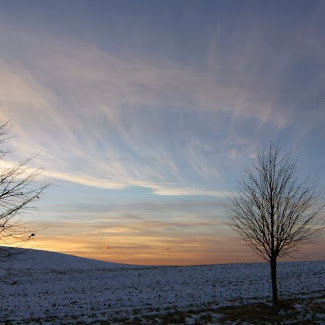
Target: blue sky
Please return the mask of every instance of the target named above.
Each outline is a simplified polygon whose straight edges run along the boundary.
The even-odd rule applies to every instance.
[[[256,257],[234,240],[234,235],[225,225],[225,195],[233,190],[244,166],[249,166],[254,159],[257,147],[267,146],[271,140],[279,143],[284,151],[291,149],[298,154],[301,171],[317,181],[322,191],[325,183],[324,166],[325,71],[324,6],[322,1],[104,1],[0,1],[0,74],[1,122],[11,119],[16,137],[13,142],[17,152],[10,158],[14,161],[38,152],[33,164],[45,167],[44,176],[54,184],[38,204],[38,211],[28,217],[40,229],[33,246],[42,249],[48,249],[120,262],[189,264],[246,261],[256,261]],[[324,258],[320,242],[307,249],[303,258],[316,259]]]

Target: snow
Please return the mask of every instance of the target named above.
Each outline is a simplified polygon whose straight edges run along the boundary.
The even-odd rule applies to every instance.
[[[119,315],[133,315],[137,309],[147,310],[167,310],[171,308],[197,308],[206,304],[213,304],[217,305],[250,299],[255,300],[268,298],[271,291],[269,277],[269,268],[268,263],[194,266],[186,267],[134,267],[127,265],[102,262],[54,253],[39,252],[30,252],[34,259],[33,265],[25,261],[27,267],[23,269],[24,261],[14,265],[16,269],[8,269],[1,277],[0,286],[0,324],[6,322],[28,324],[32,324],[35,319],[46,320],[53,324],[60,324],[64,318],[65,323],[90,322],[108,320]],[[279,294],[287,296],[294,294],[312,294],[325,289],[325,261],[320,262],[293,262],[279,263],[278,270]]]
[[[128,265],[122,264],[114,263],[85,258],[64,254],[39,250],[31,249],[20,249],[14,248],[12,252],[22,252],[19,254],[5,262],[0,262],[1,268],[6,269],[17,269],[46,270],[44,269],[53,270],[68,270],[66,269],[74,270],[107,269],[125,267]]]

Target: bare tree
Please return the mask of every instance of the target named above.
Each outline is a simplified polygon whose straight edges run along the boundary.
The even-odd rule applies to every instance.
[[[304,244],[317,236],[321,228],[316,224],[322,207],[320,203],[320,196],[315,185],[310,183],[307,179],[301,179],[298,175],[296,159],[293,159],[291,152],[282,156],[278,147],[271,144],[268,150],[258,151],[257,161],[251,169],[245,169],[245,173],[238,187],[239,192],[230,199],[231,203],[229,209],[230,227],[240,234],[241,238],[260,256],[270,263],[272,288],[272,298],[274,307],[278,304],[277,275],[277,259],[298,250]]]
[[[0,215],[0,262],[20,251],[14,250],[9,246],[15,246],[20,245],[36,235],[31,231],[27,224],[22,221],[22,216],[27,210],[32,208],[31,203],[38,200],[42,192],[50,184],[41,184],[36,181],[43,169],[28,168],[28,165],[34,157],[30,157],[15,165],[6,164],[5,157],[10,153],[11,148],[6,146],[7,142],[11,139],[10,132],[11,127],[8,122],[0,126]]]

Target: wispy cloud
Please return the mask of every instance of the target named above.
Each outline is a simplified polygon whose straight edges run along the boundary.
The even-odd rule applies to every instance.
[[[177,18],[166,4],[167,10],[148,5],[143,11],[142,5],[131,2],[133,7],[125,6],[99,13],[97,8],[80,9],[72,22],[69,14],[75,11],[75,5],[55,3],[58,13],[36,6],[33,12],[5,8],[0,14],[0,83],[0,123],[12,119],[15,151],[7,160],[7,166],[38,152],[31,166],[44,167],[43,177],[52,179],[57,187],[52,187],[40,202],[42,210],[32,215],[41,229],[34,243],[44,248],[117,261],[156,263],[158,251],[163,263],[177,263],[235,261],[226,255],[231,250],[243,259],[249,259],[249,252],[240,247],[230,245],[230,235],[219,221],[224,217],[223,202],[239,175],[243,164],[249,163],[255,154],[256,147],[277,139],[291,147],[298,144],[314,153],[310,159],[318,162],[320,169],[310,167],[321,179],[323,154],[321,149],[325,136],[323,129],[324,112],[324,6],[321,2],[291,6],[257,4],[233,8],[231,4],[208,3],[203,5],[189,4],[178,6]],[[55,18],[64,9],[68,16],[60,17],[60,27]],[[138,7],[137,15],[132,11]]]
[[[271,26],[265,23],[261,31],[252,31],[253,25],[234,33],[232,41],[225,44],[231,50],[227,56],[220,53],[219,45],[220,35],[211,43],[208,63],[211,71],[203,72],[195,67],[182,67],[171,61],[139,56],[118,55],[99,49],[93,44],[74,39],[59,39],[27,30],[23,31],[10,25],[2,25],[0,37],[10,39],[1,64],[2,99],[4,103],[2,109],[2,120],[11,119],[15,122],[15,130],[20,136],[15,142],[24,153],[34,150],[42,153],[38,161],[45,167],[49,176],[99,188],[124,188],[128,186],[150,187],[155,194],[170,195],[222,195],[223,189],[212,190],[211,183],[216,184],[221,174],[216,162],[218,157],[215,141],[222,142],[221,151],[228,150],[227,143],[234,141],[241,126],[237,119],[253,119],[263,124],[270,123],[281,129],[291,121],[293,112],[292,108],[285,108],[278,102],[285,90],[277,81],[289,59],[287,56],[268,67],[272,60],[262,47],[264,34],[268,34]],[[228,113],[230,117],[227,127],[223,126],[225,138],[215,137],[215,126],[210,123],[211,117],[224,120]],[[28,43],[29,51],[10,59],[11,51],[22,52]],[[249,44],[243,43],[242,34],[250,33]],[[201,123],[193,123],[199,114]],[[239,44],[240,51],[232,50]],[[292,47],[297,43],[293,40]]]
[[[173,66],[168,69],[161,69],[151,64],[145,64],[141,61],[127,62],[100,51],[88,45],[61,43],[44,48],[31,36],[31,45],[39,48],[41,55],[35,57],[22,68],[13,62],[3,64],[5,86],[2,90],[4,95],[3,120],[11,118],[15,121],[15,130],[20,136],[15,142],[21,151],[26,155],[30,148],[41,152],[39,160],[46,168],[46,174],[52,177],[103,188],[122,188],[129,185],[151,187],[156,194],[200,193],[200,189],[183,188],[176,184],[184,181],[169,147],[158,139],[164,138],[165,125],[161,125],[160,99],[167,92],[172,98],[169,105],[181,105],[181,99],[174,88],[183,88],[187,91],[187,83],[196,85],[195,76],[190,72],[179,70]],[[62,54],[51,55],[53,46],[61,46]],[[37,61],[37,66],[32,75],[28,68]],[[202,166],[194,163],[194,170],[203,173]],[[171,129],[171,136],[177,141],[178,133]],[[150,120],[146,118],[150,106]],[[204,189],[202,193],[213,193]],[[78,171],[73,167],[78,165]],[[143,110],[141,106],[148,107]],[[155,106],[158,111],[154,113]],[[42,121],[46,121],[43,127]]]

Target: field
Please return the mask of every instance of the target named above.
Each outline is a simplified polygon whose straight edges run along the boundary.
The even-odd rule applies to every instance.
[[[194,324],[235,324],[246,319],[248,323],[261,323],[272,320],[282,321],[291,319],[294,324],[325,324],[325,262],[287,262],[278,264],[279,295],[283,300],[280,312],[276,316],[270,306],[269,266],[265,263],[194,266],[184,267],[136,267],[111,264],[109,268],[92,269],[85,267],[78,269],[76,264],[70,270],[63,267],[55,269],[36,268],[2,271],[0,286],[0,324],[154,324],[171,324],[175,323]],[[257,314],[262,315],[256,320]]]

